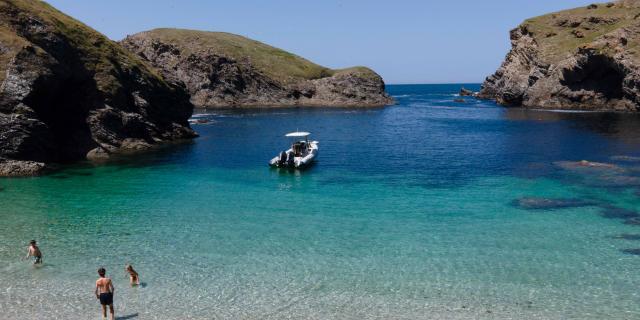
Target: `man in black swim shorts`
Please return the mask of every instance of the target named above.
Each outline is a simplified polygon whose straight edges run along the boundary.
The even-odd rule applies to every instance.
[[[103,268],[98,269],[98,273],[100,277],[96,282],[96,287],[95,291],[96,297],[100,302],[102,306],[103,315],[103,319],[107,319],[106,310],[107,306],[109,306],[110,312],[110,316],[111,320],[115,320],[113,304],[113,298],[114,288],[111,279],[105,276],[106,272],[107,271]]]

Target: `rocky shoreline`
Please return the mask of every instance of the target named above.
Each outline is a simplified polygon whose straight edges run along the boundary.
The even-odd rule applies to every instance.
[[[640,52],[636,46],[640,37],[640,27],[637,22],[640,15],[640,1],[627,1],[629,0],[568,10],[530,19],[511,31],[512,48],[499,69],[485,80],[477,97],[485,99],[493,99],[504,106],[520,106],[528,108],[613,111],[624,111],[637,112],[640,108]]]

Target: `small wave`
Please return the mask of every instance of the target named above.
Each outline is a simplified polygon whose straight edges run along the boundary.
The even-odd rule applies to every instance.
[[[571,110],[553,109],[533,109],[531,110],[548,112],[561,113],[600,113],[605,112],[607,111],[588,110]]]
[[[204,113],[200,113],[198,114],[194,114],[190,117],[193,118],[201,118],[206,117],[215,116],[215,114],[208,114]]]

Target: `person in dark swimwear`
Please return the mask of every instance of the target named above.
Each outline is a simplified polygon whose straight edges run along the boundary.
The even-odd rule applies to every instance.
[[[125,266],[125,270],[128,274],[130,278],[130,284],[133,286],[139,285],[140,283],[139,278],[139,274],[133,269],[132,265],[129,264]]]
[[[114,287],[110,278],[105,277],[106,271],[103,267],[98,269],[98,273],[100,277],[96,282],[96,286],[95,291],[96,297],[100,302],[102,306],[103,315],[103,319],[106,319],[107,315],[106,312],[109,305],[110,312],[110,316],[111,320],[115,320],[113,302]]]
[[[27,255],[25,258],[27,259],[31,257],[33,258],[33,264],[42,264],[43,260],[42,259],[42,253],[37,245],[36,240],[31,240],[28,249]]]

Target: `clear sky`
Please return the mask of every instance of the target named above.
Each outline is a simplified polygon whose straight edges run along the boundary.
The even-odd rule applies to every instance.
[[[364,65],[372,68],[382,75],[387,83],[429,83],[480,82],[498,67],[510,47],[508,32],[526,18],[550,12],[589,4],[595,0],[436,0],[397,0],[393,1],[361,0],[234,0],[48,0],[52,5],[116,40],[137,32],[160,27],[172,27],[237,33],[286,50],[328,67],[339,68],[357,65]]]

